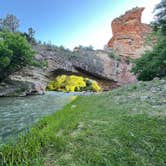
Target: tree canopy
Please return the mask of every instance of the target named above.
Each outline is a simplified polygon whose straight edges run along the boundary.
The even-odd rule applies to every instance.
[[[166,0],[162,0],[158,5],[157,4],[154,10],[155,16],[155,21],[153,23],[155,32],[156,31],[161,31],[159,32],[165,35],[166,35]]]
[[[156,18],[155,22],[151,25],[153,25],[153,29],[156,35],[157,43],[154,47],[152,51],[149,51],[144,54],[141,58],[136,60],[134,66],[132,70],[137,76],[139,80],[151,80],[155,77],[162,77],[166,76],[166,0],[162,0],[155,8]]]
[[[10,73],[15,71],[29,64],[32,64],[34,59],[34,53],[32,49],[31,50],[31,46],[28,42],[25,37],[23,37],[18,33],[14,33],[6,31],[1,31],[0,34],[0,39],[1,37],[0,44],[0,75],[1,79]]]

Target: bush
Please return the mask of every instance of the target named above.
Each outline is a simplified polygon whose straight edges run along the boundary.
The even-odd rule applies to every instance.
[[[4,42],[0,42],[0,68],[1,70],[5,68],[10,65],[11,59],[11,57],[13,53],[12,51],[8,49],[7,44],[6,46]]]
[[[89,79],[88,78],[84,78],[80,76],[71,75],[71,76],[70,76],[63,75],[59,76],[54,80],[49,83],[47,87],[48,90],[55,91],[72,92],[79,91],[77,92],[89,90],[92,91],[97,92],[101,90],[101,89],[97,82]]]
[[[135,66],[134,66],[132,71],[136,74],[137,74],[139,80],[143,80],[148,81],[146,80],[151,80],[155,77],[162,77],[166,76],[166,19],[165,21],[166,15],[166,0],[162,0],[155,8],[154,11],[156,12],[155,16],[155,20],[152,24],[153,32],[151,37],[152,37],[151,43],[152,42],[153,44],[153,38],[154,36],[157,40],[157,43],[153,50],[145,53],[141,58],[135,61]]]
[[[97,92],[101,90],[101,89],[97,82],[95,81],[93,81],[91,86],[93,91]]]
[[[155,31],[159,31],[162,35],[166,35],[166,0],[160,0],[162,1],[158,4],[156,6],[154,10],[155,14],[155,21],[153,23],[153,30]]]
[[[34,53],[32,50],[30,45],[27,40],[18,33],[13,33],[5,31],[1,31],[0,34],[0,75],[2,80],[6,73],[7,74],[11,73],[29,64],[33,64],[34,58]]]
[[[146,81],[151,80],[155,77],[161,77],[166,76],[166,37],[161,37],[158,42],[157,44],[152,51],[146,52],[141,58],[136,60],[135,63],[135,64],[132,70],[137,76],[139,80],[143,80]]]

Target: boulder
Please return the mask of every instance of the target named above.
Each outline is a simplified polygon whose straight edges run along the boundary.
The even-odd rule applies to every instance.
[[[42,69],[34,67],[25,67],[19,71],[12,74],[6,79],[5,79],[3,83],[0,84],[0,96],[24,96],[34,94],[44,94],[46,85],[48,81],[46,74],[44,73]]]

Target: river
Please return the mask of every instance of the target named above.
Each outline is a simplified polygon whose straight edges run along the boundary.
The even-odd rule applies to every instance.
[[[34,124],[36,122],[43,117],[49,115],[58,110],[62,108],[68,103],[69,103],[76,94],[70,93],[52,92],[48,92],[44,95],[31,96],[23,97],[4,97],[0,98],[0,144],[5,142],[10,138],[15,138],[18,134]]]

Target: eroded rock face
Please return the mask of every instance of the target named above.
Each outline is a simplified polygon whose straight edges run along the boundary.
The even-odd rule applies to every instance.
[[[145,8],[134,8],[118,18],[114,19],[112,22],[112,30],[113,36],[109,42],[108,43],[108,47],[112,49],[112,50],[115,54],[123,56],[128,57],[135,59],[140,57],[144,52],[145,50],[150,49],[151,49],[151,46],[145,45],[145,39],[147,36],[151,31],[151,30],[150,26],[141,22],[142,13],[144,9]]]
[[[46,72],[43,71],[45,70],[35,67],[26,67],[22,69],[21,70],[10,75],[9,76],[3,83],[0,83],[0,96],[24,96],[34,94],[44,94],[46,85],[47,85],[48,80]]]
[[[34,46],[34,50],[36,53],[35,58],[40,61],[47,62],[47,66],[40,68],[41,67],[36,67],[28,66],[21,69],[21,70],[14,73],[8,76],[9,77],[4,80],[4,82],[0,83],[0,96],[23,96],[35,94],[43,94],[45,91],[47,84],[54,73],[54,71],[59,70],[63,70],[67,72],[69,71],[73,71],[74,70],[71,63],[69,62],[67,58],[69,56],[65,55],[62,55],[60,51],[58,50],[50,50],[45,46],[41,46],[37,45],[39,46]]]
[[[72,55],[63,55],[60,51],[56,50],[49,50],[43,46],[38,46],[34,48],[36,52],[36,57],[40,60],[46,61],[48,65],[44,68],[32,67],[26,67],[12,74],[2,83],[0,83],[0,96],[24,96],[34,94],[44,94],[47,84],[50,80],[54,78],[58,75],[65,74],[72,74],[79,75],[93,79],[99,82],[99,83],[103,88],[105,90],[109,90],[120,85],[130,83],[136,81],[135,76],[130,73],[131,65],[126,63],[125,59],[117,59],[109,57],[109,53],[102,50],[93,50],[89,51],[85,50],[78,50],[77,52],[73,52]]]
[[[111,86],[112,83],[113,85],[113,82],[117,84],[117,85],[121,85],[135,82],[137,81],[136,78],[130,71],[132,67],[133,66],[129,63],[127,63],[125,58],[121,57],[120,59],[115,59],[117,58],[110,57],[108,52],[101,50],[97,50],[99,51],[78,51],[75,56],[74,58],[73,56],[72,62],[73,66],[78,70],[80,70],[95,76],[101,79],[104,79],[109,81]]]
[[[74,52],[72,52],[58,48],[49,48],[48,46],[40,45],[33,46],[36,53],[36,60],[47,62],[47,66],[43,68],[31,67],[26,67],[12,74],[2,83],[0,83],[0,96],[25,96],[31,94],[44,94],[47,83],[58,75],[65,74],[73,74],[80,75],[91,78],[96,80],[103,85],[104,89],[107,90],[117,86],[135,82],[137,81],[136,77],[131,73],[132,64],[128,62],[126,57],[130,57],[134,59],[139,58],[146,49],[151,49],[151,46],[144,46],[145,37],[151,32],[151,28],[147,25],[141,23],[141,16],[144,8],[134,8],[112,22],[113,38],[109,41],[108,46],[115,54],[115,58],[110,55],[110,51],[98,50],[75,49]]]

